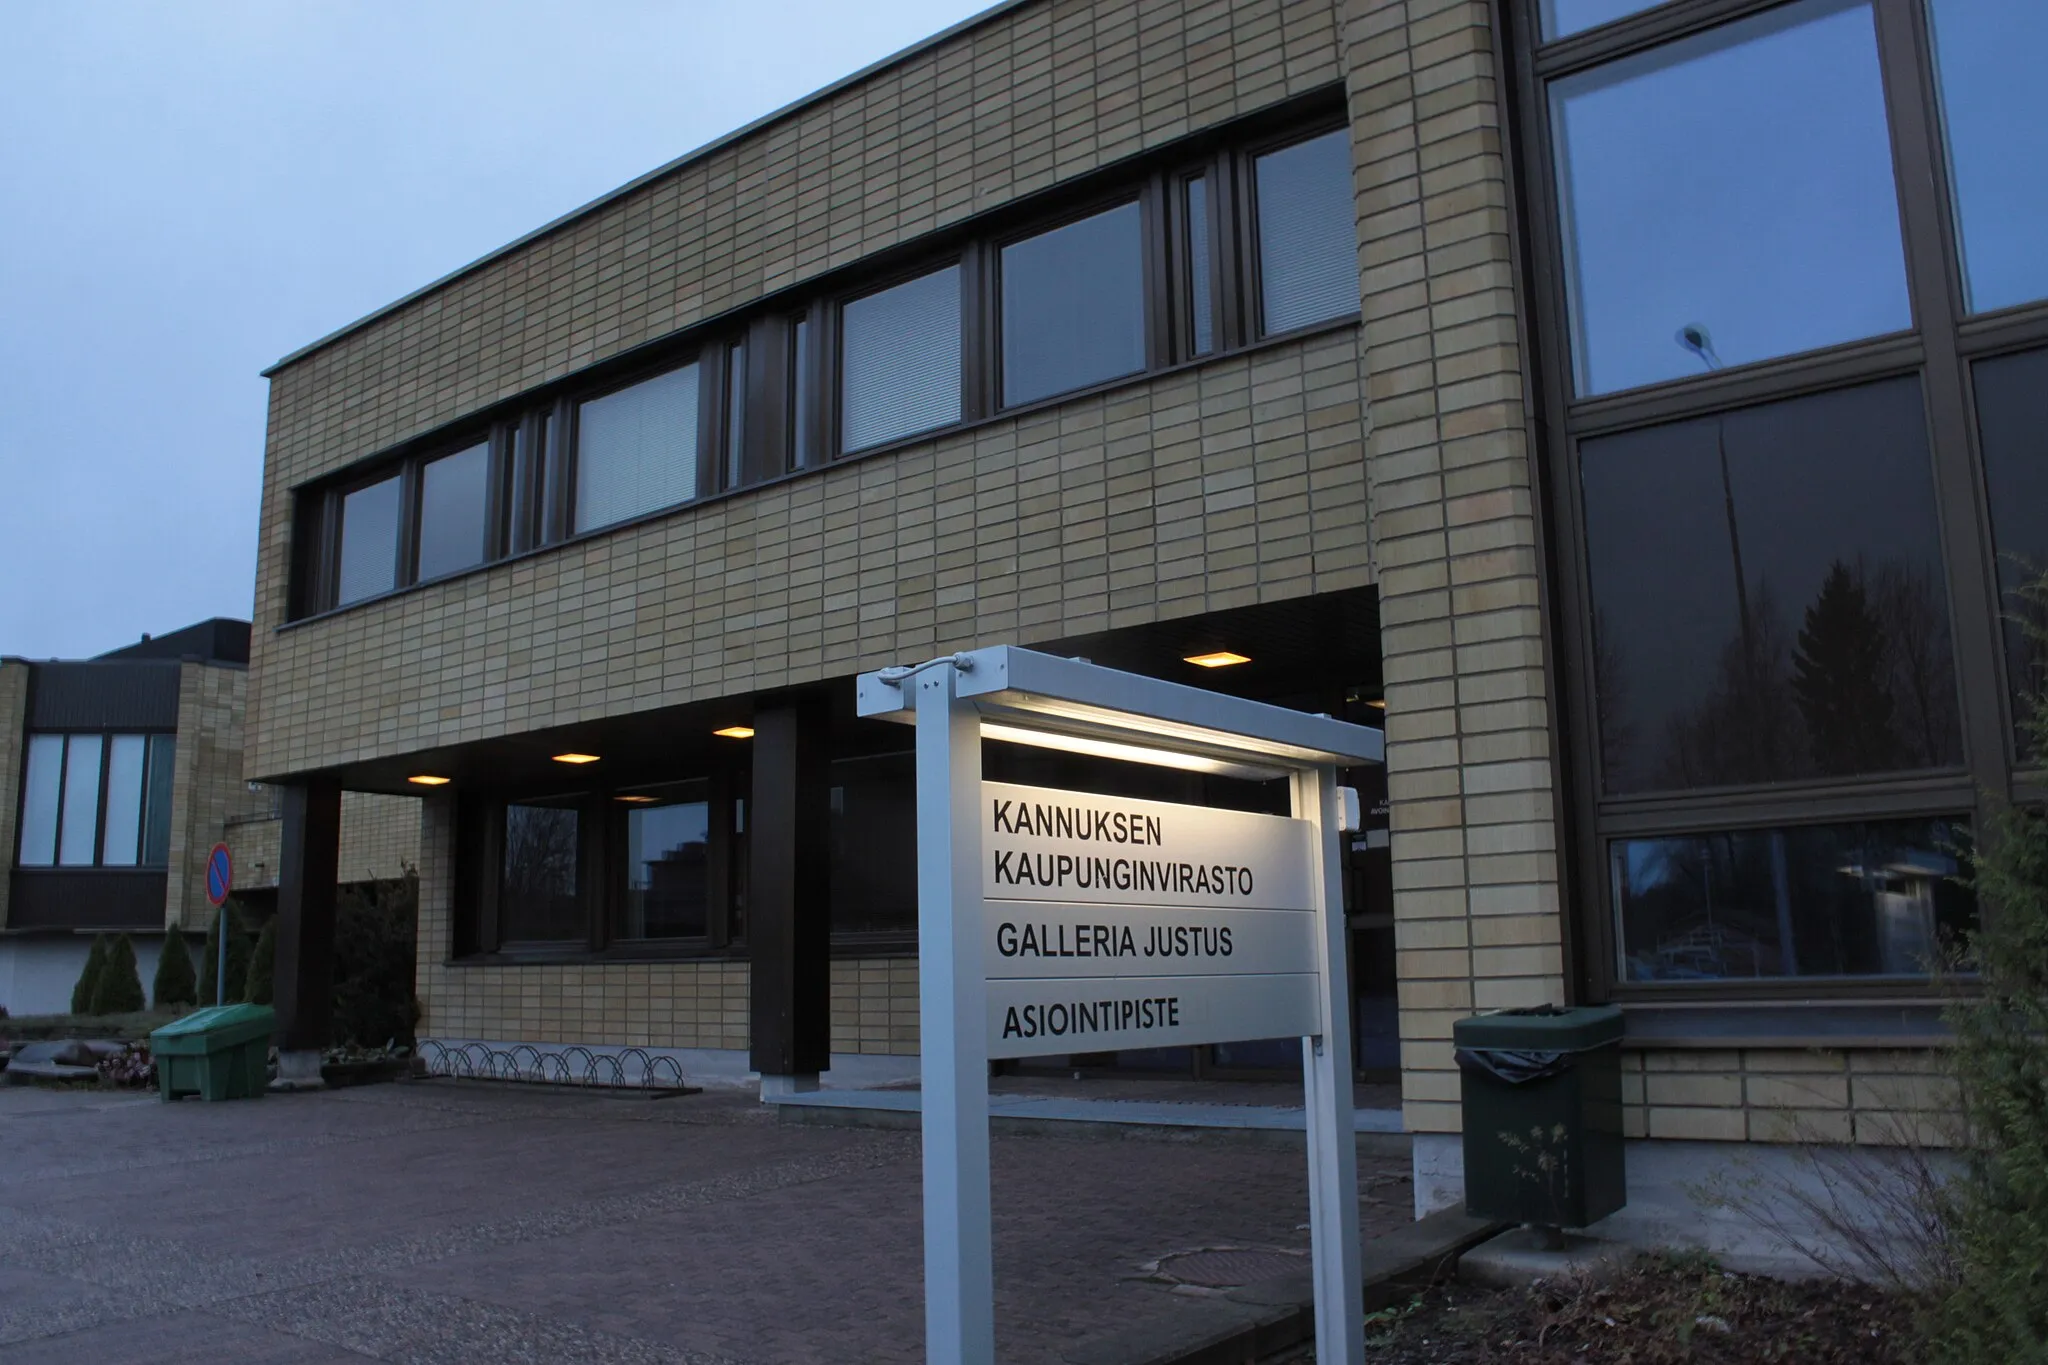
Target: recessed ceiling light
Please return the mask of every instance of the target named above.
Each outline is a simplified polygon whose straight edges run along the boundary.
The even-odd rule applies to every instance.
[[[615,797],[617,802],[640,804],[655,802],[658,798],[652,796],[635,794],[623,794]]]
[[[599,761],[599,757],[595,755],[576,753],[566,753],[553,756],[553,761],[561,763],[579,765]]]
[[[423,774],[410,776],[407,780],[411,783],[424,786],[436,786],[448,784],[453,780],[445,776]]]
[[[1387,709],[1387,702],[1383,699],[1371,699],[1366,704],[1373,708],[1383,710]]]
[[[1219,668],[1251,662],[1248,656],[1229,651],[1220,650],[1207,653],[1184,657],[1184,662],[1204,668]]]
[[[732,739],[749,739],[755,736],[755,730],[748,726],[735,725],[712,731],[715,736],[724,737]]]

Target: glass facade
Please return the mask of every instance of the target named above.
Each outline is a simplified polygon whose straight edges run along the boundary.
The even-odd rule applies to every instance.
[[[1003,247],[1001,254],[1002,402],[1009,407],[1138,372],[1146,367],[1142,222],[1138,203],[1126,204]]]
[[[2048,349],[1983,359],[1974,366],[1975,393],[1997,568],[2009,694],[2016,713],[2030,695],[2048,695],[2048,595],[2026,589],[2048,569]]]
[[[2027,94],[2048,57],[2048,7],[2037,0],[1932,0],[1929,6],[1949,168],[1968,308],[1980,313],[2048,298],[2048,253],[2041,250],[2041,225],[2048,220],[2048,124]]]
[[[163,867],[168,863],[172,783],[175,767],[174,735],[46,733],[28,735],[21,802],[17,864],[24,867]]]

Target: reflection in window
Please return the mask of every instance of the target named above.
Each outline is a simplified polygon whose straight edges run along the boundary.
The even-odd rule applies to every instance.
[[[505,810],[504,861],[500,908],[500,937],[507,942],[573,940],[585,936],[579,893],[579,812],[573,805],[511,804]]]
[[[343,499],[337,605],[344,605],[390,591],[395,587],[400,514],[401,480],[396,475],[347,494]]]
[[[98,735],[72,735],[67,740],[65,758],[65,779],[58,856],[59,865],[82,866],[94,864],[98,829],[101,765],[103,738]]]
[[[1358,313],[1361,307],[1349,129],[1340,129],[1258,157],[1254,163],[1262,332],[1272,334]]]
[[[954,265],[847,303],[842,310],[841,434],[843,451],[856,451],[960,421],[962,378],[960,268]]]
[[[627,813],[627,863],[625,892],[620,914],[619,937],[631,939],[701,937],[709,934],[708,893],[709,805],[704,799],[681,800],[673,792],[652,804],[632,804]]]
[[[1542,0],[1542,28],[1544,38],[1558,38],[1607,23],[1654,7],[1662,0]]]
[[[466,450],[428,462],[422,468],[418,540],[418,579],[431,579],[482,563],[488,550],[486,541],[489,474],[489,444],[481,443]]]
[[[579,533],[692,500],[698,492],[699,366],[693,363],[580,405],[577,418],[574,529]]]
[[[1551,91],[1577,392],[1602,393],[1699,373],[1703,356],[1674,340],[1681,328],[1698,325],[1710,339],[1709,363],[1742,364],[1899,330],[1911,325],[1889,139],[1872,16],[1867,6],[1814,2],[1779,9],[1556,82]]]
[[[2023,696],[2048,691],[2048,635],[2029,632],[2048,632],[2048,601],[2021,594],[2021,588],[2048,570],[2048,350],[1982,360],[1973,369],[2004,622],[2008,677],[2017,716]]]
[[[2048,254],[2041,250],[2041,227],[2048,219],[2048,120],[2041,117],[2031,94],[2048,51],[2048,6],[2037,0],[1933,0],[1930,9],[1948,158],[1960,236],[1968,307],[1981,312],[2048,298]]]
[[[1967,827],[1943,819],[1725,832],[1616,841],[1610,847],[1610,872],[1620,925],[1620,974],[1629,982],[1837,976],[1925,976],[1955,932],[1974,923],[1974,901],[1958,881],[1958,844],[1967,839]]]
[[[1925,425],[1916,381],[1902,379],[1584,442],[1581,460],[1596,653],[1597,715],[1606,790],[1611,793],[1834,777],[1953,765],[1961,761],[1956,691]]]
[[[1208,354],[1213,348],[1212,260],[1207,177],[1197,175],[1188,179],[1184,185],[1191,353],[1198,356]]]
[[[831,766],[830,867],[831,925],[833,932],[915,931],[917,914],[914,756],[910,752],[836,761]]]
[[[1001,253],[1002,402],[1012,406],[1141,371],[1145,366],[1143,255],[1140,207],[1132,202],[1006,246]]]
[[[64,736],[39,733],[28,738],[22,805],[19,862],[25,866],[46,866],[55,863],[63,771]]]

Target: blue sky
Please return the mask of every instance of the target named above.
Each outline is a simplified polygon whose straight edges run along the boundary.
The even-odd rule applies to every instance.
[[[103,3],[16,5],[0,10],[0,512],[0,655],[85,656],[214,615],[249,615],[267,387],[257,372],[283,355],[668,160],[986,7],[987,0],[754,0],[749,4],[444,0],[425,5],[327,0],[215,0],[184,6],[109,0]]]

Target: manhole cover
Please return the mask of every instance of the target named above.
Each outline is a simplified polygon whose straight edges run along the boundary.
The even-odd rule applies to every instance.
[[[1163,1258],[1159,1264],[1160,1274],[1182,1283],[1211,1288],[1226,1288],[1252,1284],[1305,1269],[1309,1261],[1303,1254],[1276,1250],[1238,1248],[1193,1251]]]

